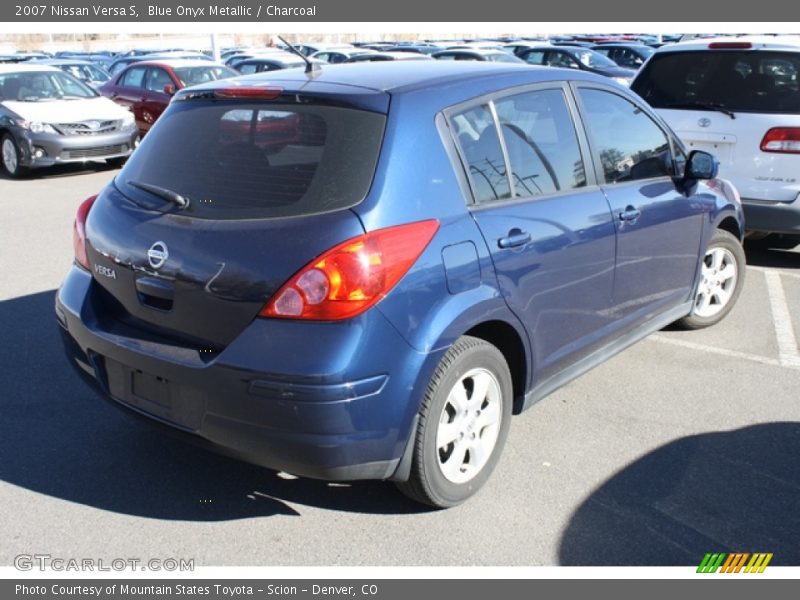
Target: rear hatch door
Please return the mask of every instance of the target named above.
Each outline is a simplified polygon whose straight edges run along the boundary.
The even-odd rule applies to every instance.
[[[86,226],[88,254],[99,289],[95,300],[100,306],[99,314],[173,337],[218,348],[231,342],[257,315],[264,304],[298,269],[336,244],[363,233],[363,226],[350,208],[362,200],[369,191],[382,140],[385,116],[381,113],[305,100],[301,103],[278,98],[271,102],[217,98],[174,103],[145,139],[113,183],[106,188],[91,209]]]

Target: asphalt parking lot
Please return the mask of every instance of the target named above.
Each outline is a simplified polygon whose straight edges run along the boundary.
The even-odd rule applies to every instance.
[[[800,252],[749,248],[745,288],[735,310],[717,327],[700,332],[661,331],[565,387],[514,420],[501,464],[484,490],[465,505],[445,511],[427,511],[404,499],[391,485],[374,482],[336,484],[288,478],[185,445],[131,419],[94,396],[73,373],[63,356],[52,308],[54,291],[72,261],[71,225],[77,205],[117,173],[99,164],[96,168],[64,167],[14,182],[0,175],[0,417],[0,565],[10,565],[19,553],[42,553],[63,557],[193,558],[198,565],[697,565],[707,551],[774,552],[773,565],[800,565],[800,468],[800,313]]]

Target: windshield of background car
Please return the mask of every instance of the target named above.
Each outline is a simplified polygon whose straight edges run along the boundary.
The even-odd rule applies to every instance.
[[[188,198],[190,205],[181,213],[200,218],[226,219],[287,217],[333,211],[353,206],[363,200],[369,190],[378,159],[385,123],[385,115],[355,109],[311,104],[249,103],[243,101],[191,99],[175,102],[149,133],[116,179],[116,185],[136,203],[156,208],[165,202],[127,182],[135,182],[165,188]]]
[[[196,66],[192,67],[183,67],[173,68],[174,72],[183,85],[185,87],[216,80],[237,76],[240,74],[235,71],[227,67],[221,66]]]
[[[82,81],[93,81],[104,82],[109,80],[110,76],[100,69],[91,65],[74,64],[63,67],[61,69]]]
[[[0,98],[7,101],[39,102],[93,98],[99,96],[94,90],[71,76],[61,71],[30,71],[0,74]]]
[[[599,53],[591,50],[585,50],[583,51],[577,51],[573,54],[581,63],[588,67],[595,68],[600,68],[617,67],[616,63]]]
[[[705,51],[655,54],[633,83],[632,89],[646,100],[652,107],[665,109],[679,108],[703,110],[703,106],[712,107],[723,107],[733,111],[768,113],[800,113],[800,83],[797,78],[800,71],[800,52],[736,50]]]
[[[513,55],[506,52],[502,52],[492,53],[487,55],[490,61],[495,62],[514,63],[518,63],[522,62],[519,58]]]

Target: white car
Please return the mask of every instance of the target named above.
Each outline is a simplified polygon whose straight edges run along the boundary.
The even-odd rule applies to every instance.
[[[56,67],[18,63],[0,66],[0,156],[3,168],[10,177],[18,177],[30,168],[43,167],[62,163],[104,160],[112,164],[123,161],[134,149],[139,135],[132,113],[100,95],[93,89]]]
[[[745,225],[751,237],[762,237],[773,232],[776,243],[790,248],[800,243],[800,39],[792,36],[747,36],[693,40],[661,47],[644,65],[632,83],[632,89],[656,109],[690,150],[697,149],[713,153],[720,162],[720,175],[733,183],[740,193],[745,211]]]

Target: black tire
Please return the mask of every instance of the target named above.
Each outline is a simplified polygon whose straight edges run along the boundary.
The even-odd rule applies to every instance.
[[[463,335],[448,351],[439,364],[428,386],[421,406],[419,423],[414,440],[413,458],[409,481],[395,483],[401,492],[416,501],[439,509],[458,505],[472,496],[485,484],[498,461],[508,434],[512,412],[513,390],[511,375],[506,360],[497,348],[481,339]],[[437,439],[442,425],[443,440],[445,430],[461,430],[454,441],[439,449]],[[463,399],[470,407],[462,412],[456,412],[454,398],[461,397],[456,391],[457,385],[464,394]],[[476,396],[477,385],[487,385],[485,395]]]
[[[22,155],[18,145],[15,139],[8,133],[4,133],[0,139],[0,162],[2,162],[4,171],[12,178],[17,178],[23,176],[28,169],[20,165]],[[7,149],[13,151],[14,157],[11,161],[7,160],[6,153]]]
[[[703,261],[703,271],[695,295],[695,301],[692,312],[687,316],[677,321],[676,325],[682,328],[694,330],[711,326],[721,321],[728,314],[735,304],[741,292],[744,283],[746,260],[745,254],[741,244],[735,236],[725,230],[716,230],[706,250]],[[730,288],[726,290],[724,302],[720,300],[721,294],[708,294],[708,289],[719,289],[721,292],[723,287],[728,285],[727,280],[724,285],[714,286],[715,279],[722,274],[722,270],[730,267],[735,269],[734,275],[735,279],[730,283]],[[712,270],[711,263],[716,255],[724,258],[721,268]],[[702,302],[704,296],[718,299],[716,303],[712,301],[707,306],[708,310],[704,310]],[[710,288],[705,282],[709,282]]]

